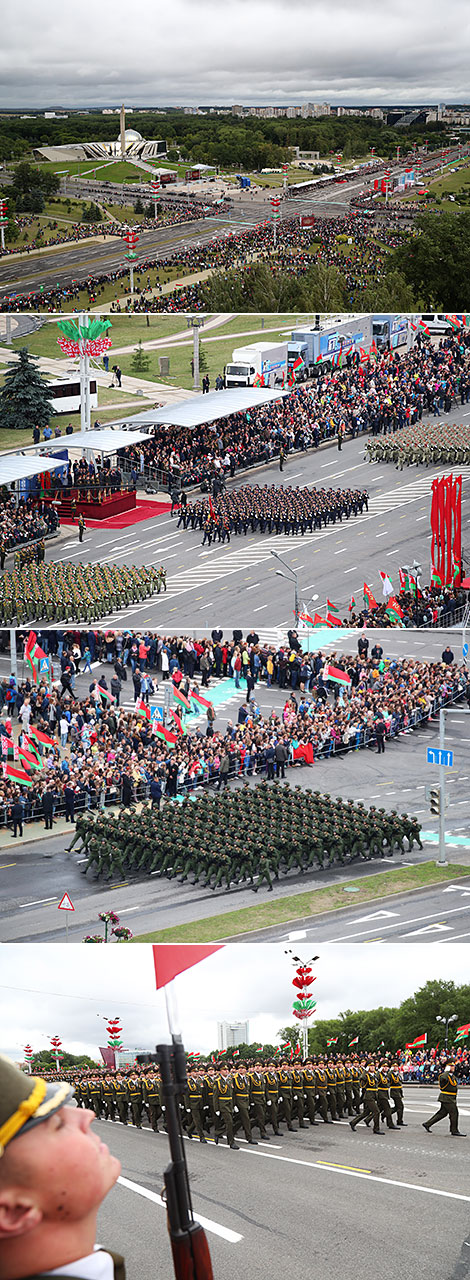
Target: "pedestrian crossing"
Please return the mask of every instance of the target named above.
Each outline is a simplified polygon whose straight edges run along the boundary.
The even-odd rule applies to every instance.
[[[397,508],[425,498],[431,501],[432,489],[432,481],[437,477],[432,473],[417,479],[406,485],[398,486],[392,491],[374,496],[369,498],[369,515],[372,516],[385,514]],[[439,478],[450,475],[461,474],[463,483],[470,478],[470,465],[456,468],[448,468],[436,474]]]

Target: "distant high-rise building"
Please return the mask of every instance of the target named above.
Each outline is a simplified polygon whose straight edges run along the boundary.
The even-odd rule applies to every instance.
[[[218,1049],[229,1049],[243,1043],[249,1043],[249,1021],[242,1022],[217,1022],[218,1044]]]

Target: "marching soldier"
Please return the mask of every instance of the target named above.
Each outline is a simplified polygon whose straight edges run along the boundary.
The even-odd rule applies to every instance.
[[[344,1063],[344,1083],[345,1107],[347,1107],[347,1113],[349,1117],[354,1115],[353,1079],[352,1066],[350,1060],[346,1059]]]
[[[108,1073],[107,1073],[103,1082],[102,1089],[102,1096],[106,1112],[106,1119],[115,1120],[116,1099],[112,1076]]]
[[[337,1121],[339,1118],[337,1108],[337,1097],[336,1093],[337,1077],[336,1069],[334,1061],[330,1059],[327,1064],[326,1069],[326,1075],[328,1087],[327,1097],[329,1110],[333,1121]]]
[[[158,1120],[162,1114],[162,1109],[160,1103],[160,1089],[161,1083],[160,1078],[153,1069],[144,1077],[143,1084],[143,1096],[147,1112],[149,1122],[154,1132],[158,1132]]]
[[[214,1108],[216,1116],[216,1125],[215,1140],[217,1144],[220,1137],[226,1132],[228,1145],[231,1149],[240,1150],[234,1139],[233,1116],[233,1089],[232,1080],[228,1072],[228,1068],[225,1064],[220,1069],[219,1075],[215,1076],[213,1091]]]
[[[309,1120],[312,1126],[317,1124],[315,1117],[315,1100],[316,1086],[315,1073],[311,1059],[305,1061],[303,1072],[303,1085],[305,1093],[306,1107]]]
[[[286,1120],[288,1130],[295,1131],[295,1126],[292,1125],[292,1083],[290,1067],[287,1059],[283,1059],[278,1072],[279,1088],[279,1094],[281,1102],[280,1113],[280,1118]]]
[[[365,1059],[362,1064],[362,1070],[361,1081],[363,1093],[363,1108],[357,1116],[349,1121],[350,1126],[354,1132],[357,1124],[363,1120],[367,1122],[368,1117],[372,1117],[373,1121],[373,1130],[374,1134],[383,1135],[384,1131],[380,1129],[380,1114],[377,1099],[377,1077],[372,1065],[367,1063]]]
[[[385,1059],[380,1064],[376,1073],[377,1079],[377,1104],[381,1114],[382,1120],[386,1120],[387,1128],[394,1129],[397,1127],[393,1122],[389,1098],[389,1088],[388,1065]]]
[[[94,1074],[91,1079],[89,1085],[89,1093],[90,1103],[94,1110],[97,1118],[101,1119],[103,1109],[102,1086],[100,1078]]]
[[[297,1119],[299,1128],[307,1128],[304,1119],[305,1106],[304,1101],[304,1073],[302,1067],[293,1064],[291,1073],[293,1106],[292,1111],[293,1118]]]
[[[317,1098],[317,1109],[321,1115],[324,1122],[328,1124],[333,1122],[328,1117],[328,1104],[327,1100],[328,1088],[328,1081],[325,1063],[323,1058],[321,1057],[318,1062],[315,1069],[315,1079]]]
[[[140,1129],[142,1128],[142,1108],[143,1102],[142,1085],[140,1080],[134,1072],[128,1079],[127,1085],[128,1089],[128,1093],[132,1116],[132,1122],[134,1126]]]
[[[242,1125],[247,1142],[252,1145],[257,1145],[256,1140],[253,1138],[252,1133],[249,1109],[250,1105],[250,1077],[243,1067],[233,1073],[233,1090],[234,1104],[238,1113],[238,1117],[234,1127],[235,1134]]]
[[[450,1123],[450,1136],[466,1137],[459,1130],[458,1126],[459,1114],[457,1104],[458,1085],[453,1063],[449,1061],[444,1066],[439,1077],[439,1086],[440,1090],[438,1099],[440,1103],[440,1108],[427,1122],[423,1122],[423,1126],[428,1133],[431,1127],[448,1115]]]
[[[265,1074],[265,1089],[267,1109],[267,1121],[271,1123],[275,1135],[280,1135],[279,1124],[279,1084],[278,1075],[275,1062],[271,1061],[268,1065]]]
[[[193,1069],[187,1078],[188,1085],[186,1102],[191,1115],[191,1129],[188,1136],[192,1137],[195,1131],[201,1143],[207,1143],[204,1134],[203,1093],[203,1081],[201,1074],[197,1069]]]
[[[404,1112],[403,1095],[403,1087],[397,1061],[395,1060],[391,1063],[389,1072],[390,1096],[394,1103],[394,1107],[391,1114],[396,1114],[397,1117],[396,1122],[397,1127],[406,1127],[403,1117]]]
[[[266,1130],[265,1123],[266,1119],[265,1104],[265,1084],[262,1072],[255,1068],[249,1072],[249,1077],[251,1100],[253,1115],[253,1124],[257,1126],[262,1139],[269,1140]]]

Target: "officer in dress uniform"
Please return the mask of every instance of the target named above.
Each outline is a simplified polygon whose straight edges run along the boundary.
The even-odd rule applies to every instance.
[[[67,1082],[47,1083],[42,1079],[24,1074],[6,1058],[0,1056],[0,1245],[3,1275],[18,1280],[39,1280],[52,1272],[57,1279],[68,1276],[72,1267],[75,1280],[90,1280],[97,1275],[95,1245],[95,1221],[98,1208],[117,1179],[121,1169],[120,1161],[109,1153],[90,1131],[94,1116],[93,1112],[69,1105],[73,1090]],[[100,1280],[126,1280],[123,1259],[102,1250]],[[63,1210],[60,1225],[58,1221],[58,1204]]]
[[[227,1065],[220,1067],[220,1072],[215,1078],[213,1088],[213,1097],[216,1120],[216,1129],[215,1138],[216,1144],[225,1131],[227,1138],[227,1142],[231,1149],[240,1150],[234,1139],[233,1116],[233,1088],[232,1079],[228,1071]]]
[[[432,1126],[447,1115],[449,1119],[451,1136],[466,1137],[459,1131],[458,1124],[459,1116],[457,1102],[458,1085],[453,1063],[450,1061],[444,1065],[439,1077],[439,1095],[440,1109],[427,1121],[422,1124],[428,1133]]]
[[[389,1073],[390,1097],[394,1104],[392,1111],[392,1115],[396,1115],[396,1121],[397,1127],[407,1127],[403,1119],[404,1110],[403,1097],[403,1087],[401,1078],[398,1067],[398,1063],[395,1059],[390,1066]]]
[[[363,1092],[363,1108],[357,1116],[349,1121],[350,1126],[354,1132],[356,1125],[363,1120],[367,1122],[371,1116],[373,1120],[373,1133],[383,1135],[384,1131],[379,1129],[380,1113],[377,1101],[377,1089],[378,1085],[377,1076],[373,1066],[364,1059],[362,1065],[361,1083]]]
[[[247,1142],[251,1145],[257,1145],[257,1141],[253,1138],[252,1133],[249,1109],[250,1105],[250,1077],[243,1067],[233,1073],[233,1080],[234,1102],[238,1115],[234,1125],[235,1134],[239,1128],[243,1127]]]

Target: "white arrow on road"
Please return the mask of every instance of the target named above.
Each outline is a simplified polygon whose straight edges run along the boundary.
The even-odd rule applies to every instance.
[[[424,934],[432,932],[452,931],[452,927],[445,924],[440,923],[436,923],[424,927],[420,929],[412,931],[404,936],[411,936],[419,934]]]
[[[373,920],[395,917],[400,914],[397,912],[385,910],[380,910],[376,912],[362,917],[356,920],[354,923],[360,923]]]
[[[459,892],[463,895],[470,896],[470,888],[466,890],[463,886],[451,885],[442,890],[444,893],[451,892]]]
[[[292,941],[296,941],[304,939],[307,937],[307,930],[299,931],[292,932],[285,936],[284,940]]]

